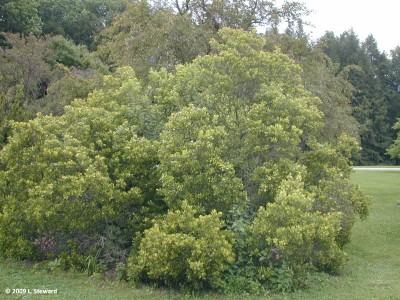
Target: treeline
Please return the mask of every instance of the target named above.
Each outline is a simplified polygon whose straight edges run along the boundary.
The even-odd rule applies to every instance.
[[[336,273],[345,259],[344,245],[349,243],[354,220],[368,216],[369,200],[350,180],[351,160],[361,163],[389,161],[386,151],[395,135],[391,128],[396,118],[395,51],[390,59],[378,50],[371,37],[361,44],[354,33],[348,32],[338,37],[328,33],[313,45],[305,34],[303,18],[309,11],[298,2],[285,2],[281,7],[270,1],[78,1],[5,1],[0,13],[1,42],[0,69],[1,124],[0,179],[0,256],[34,260],[53,260],[59,266],[92,272],[113,269],[125,279],[193,290],[212,289],[228,293],[260,293],[266,290],[287,291],[307,285],[310,274],[318,271]],[[260,25],[265,26],[266,34],[257,34],[253,29]],[[277,31],[285,25],[285,33]]]
[[[91,88],[87,81],[94,78],[95,74],[111,72],[120,66],[132,66],[140,78],[146,78],[150,69],[174,71],[176,65],[191,62],[196,56],[210,54],[209,39],[218,35],[219,28],[227,27],[251,30],[260,25],[267,29],[263,35],[268,41],[270,50],[277,46],[303,67],[306,87],[319,97],[331,97],[332,101],[325,101],[326,118],[332,118],[331,127],[342,126],[360,139],[362,151],[352,160],[357,164],[395,163],[385,152],[397,134],[393,126],[399,116],[399,58],[400,48],[393,49],[390,53],[381,52],[373,36],[369,36],[365,41],[360,41],[354,31],[350,30],[337,37],[329,31],[315,43],[310,42],[304,28],[304,20],[309,12],[303,5],[295,2],[287,2],[280,7],[269,1],[230,2],[223,5],[213,1],[128,1],[116,0],[56,1],[52,0],[18,1],[5,1],[0,10],[0,31],[7,33],[2,35],[1,75],[2,115],[2,144],[6,141],[7,129],[6,120],[25,120],[33,117],[36,112],[59,114],[72,99],[87,95]],[[330,77],[317,82],[322,72],[329,73]],[[277,31],[285,25],[287,30],[282,34]],[[70,85],[62,88],[63,84]]]
[[[328,32],[318,42],[324,53],[337,65],[337,72],[346,72],[346,79],[353,85],[353,92],[351,98],[352,114],[358,122],[362,150],[357,162],[367,164],[386,163],[390,160],[386,151],[393,142],[396,132],[393,127],[400,115],[400,104],[399,65],[400,46],[393,49],[389,54],[380,51],[377,42],[371,34],[365,41],[360,42],[354,31],[350,30],[338,36]]]

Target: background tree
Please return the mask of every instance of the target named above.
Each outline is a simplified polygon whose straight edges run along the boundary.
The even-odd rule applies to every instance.
[[[185,16],[175,15],[168,9],[156,10],[152,9],[147,3],[141,2],[128,4],[125,11],[116,17],[111,26],[102,31],[97,39],[97,50],[95,54],[102,59],[105,63],[113,68],[120,66],[130,66],[135,69],[139,77],[146,77],[151,68],[158,70],[161,68],[165,68],[170,71],[174,69],[176,65],[190,62],[199,55],[205,54],[208,50],[208,42],[210,35],[199,26],[195,24]]]
[[[4,34],[6,41],[9,46],[0,49],[0,63],[2,66],[0,73],[1,120],[0,129],[2,133],[1,143],[5,142],[8,132],[9,120],[13,120],[20,121],[29,119],[33,117],[33,111],[32,106],[40,99],[44,97],[50,81],[56,78],[57,74],[45,60],[49,56],[51,51],[47,47],[49,41],[38,39],[32,35],[22,38],[17,34]]]
[[[105,72],[106,68],[97,60],[93,58],[84,47],[76,46],[70,41],[61,36],[53,37],[38,38],[31,34],[25,37],[18,34],[3,33],[6,45],[0,49],[0,62],[2,66],[0,73],[0,109],[1,119],[0,123],[1,143],[6,142],[10,120],[21,121],[32,119],[37,112],[59,114],[63,112],[63,107],[68,104],[76,97],[86,97],[90,90],[94,88],[95,83],[92,79],[98,71]],[[69,81],[74,87],[68,86],[68,80],[72,78],[76,79],[73,84]],[[64,86],[62,90],[58,90],[54,87],[50,88],[57,83],[58,87]],[[59,83],[65,79],[65,83]],[[64,97],[58,97],[62,93]]]
[[[397,140],[396,138],[393,143],[387,151],[390,156],[395,159],[399,159],[400,157],[400,135],[398,132],[397,136]],[[400,129],[400,120],[398,120],[396,124],[393,127],[393,129],[398,130]]]
[[[227,27],[239,29],[250,30],[254,29],[258,26],[267,26],[273,30],[277,30],[280,24],[286,22],[288,27],[294,30],[295,25],[304,16],[310,13],[301,2],[289,1],[285,1],[282,6],[278,6],[276,1],[260,1],[256,0],[244,1],[231,0],[227,1],[197,0],[171,1],[156,0],[150,2],[156,7],[168,7],[172,8],[180,15],[187,15],[197,24],[204,24],[214,31],[218,31],[220,28]]]
[[[390,66],[389,73],[387,77],[385,77],[387,85],[388,85],[389,89],[387,96],[389,103],[388,116],[389,114],[390,125],[395,124],[400,116],[400,73],[400,48],[399,46],[391,51],[390,60]],[[396,129],[392,127],[392,136],[394,140],[396,136],[395,131]]]
[[[370,35],[362,44],[362,49],[366,56],[366,64],[362,66],[363,70],[367,73],[367,77],[363,83],[367,85],[363,89],[365,96],[371,99],[371,130],[362,136],[365,152],[367,156],[372,157],[372,161],[378,162],[387,161],[387,157],[385,151],[392,141],[394,136],[391,128],[395,121],[390,117],[389,113],[392,109],[390,105],[389,95],[391,94],[390,89],[390,80],[387,79],[390,75],[390,62],[386,55],[379,51],[376,40]]]
[[[81,44],[93,49],[93,42],[95,35],[109,25],[116,14],[120,12],[124,9],[125,1],[121,0],[85,0],[81,1],[67,0],[39,0],[38,10],[38,14],[43,24],[42,34],[61,35],[72,40],[76,44]]]
[[[93,40],[96,34],[109,25],[116,14],[124,10],[125,4],[125,0],[84,0],[80,1],[68,0],[34,0],[30,1],[20,0],[1,0],[0,4],[0,32],[5,32],[20,33],[25,35],[31,33],[37,35],[61,35],[68,39],[72,40],[77,44],[81,44],[93,49]]]
[[[387,161],[388,157],[385,155],[385,151],[393,137],[392,125],[395,120],[395,109],[397,105],[396,101],[390,99],[396,99],[392,81],[390,61],[385,54],[380,52],[374,39],[371,35],[361,44],[353,30],[350,30],[337,37],[330,33],[321,38],[320,43],[323,47],[324,51],[333,61],[339,65],[338,72],[346,72],[348,80],[355,88],[352,99],[352,105],[354,109],[353,115],[357,120],[360,125],[360,130],[362,151],[357,163],[377,163]]]
[[[0,0],[0,32],[7,32],[27,34],[31,33],[36,34],[42,34],[42,29],[43,23],[39,15],[38,9],[40,0],[24,1],[26,0]]]

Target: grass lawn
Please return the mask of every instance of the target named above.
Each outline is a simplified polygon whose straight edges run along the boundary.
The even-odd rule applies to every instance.
[[[289,294],[266,297],[249,296],[245,299],[331,299],[361,300],[370,299],[400,299],[400,207],[396,204],[400,199],[400,171],[358,171],[353,174],[353,181],[360,184],[364,191],[373,197],[374,201],[371,214],[367,220],[356,223],[353,231],[352,242],[345,248],[350,259],[342,269],[339,277],[328,276],[317,278],[313,287],[308,290]],[[87,278],[84,274],[68,273],[61,273],[49,274],[42,270],[38,270],[21,263],[0,261],[0,299],[110,299],[114,300],[123,299],[191,299],[195,298],[210,299],[244,299],[242,296],[234,297],[230,296],[204,295],[200,297],[194,297],[177,294],[173,292],[154,290],[150,288],[132,289],[128,284],[109,281],[97,278]],[[57,289],[57,295],[37,295],[29,294],[18,296],[5,295],[5,288],[40,289]]]

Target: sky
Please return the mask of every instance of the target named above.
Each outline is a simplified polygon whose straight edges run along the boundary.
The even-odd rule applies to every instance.
[[[327,31],[333,31],[337,36],[352,27],[354,31],[362,42],[371,33],[376,40],[379,50],[388,53],[397,46],[400,46],[400,1],[396,0],[365,1],[357,0],[337,0],[333,1],[315,0],[297,0],[306,4],[306,7],[314,11],[307,19],[316,27],[310,27],[306,28],[307,33],[311,31],[311,37],[314,39],[321,37]]]

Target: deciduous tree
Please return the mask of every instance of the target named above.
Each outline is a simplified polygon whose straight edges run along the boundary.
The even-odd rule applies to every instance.
[[[145,2],[127,4],[126,11],[116,17],[110,26],[100,33],[97,39],[97,48],[96,55],[112,68],[120,66],[130,66],[135,69],[139,77],[145,78],[151,68],[157,70],[164,68],[170,71],[174,69],[176,65],[190,62],[199,55],[205,54],[208,50],[209,33],[193,23],[187,16],[175,15],[171,11],[166,9],[160,10],[154,10]]]
[[[42,29],[43,23],[39,15],[38,9],[40,0],[24,1],[26,0],[0,0],[0,32],[5,32],[20,33],[26,35],[31,33],[36,34],[42,34]]]

